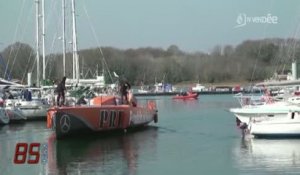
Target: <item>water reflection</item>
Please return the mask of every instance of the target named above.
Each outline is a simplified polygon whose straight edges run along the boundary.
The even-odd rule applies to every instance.
[[[12,175],[17,174],[44,174],[44,165],[40,161],[36,164],[28,164],[25,158],[25,161],[17,165],[14,161],[14,157],[16,154],[16,145],[19,143],[23,143],[28,145],[28,150],[18,155],[20,160],[21,157],[27,157],[28,158],[30,154],[29,149],[29,145],[32,143],[45,143],[46,137],[47,139],[49,133],[45,126],[45,121],[32,121],[30,122],[12,123],[8,125],[0,126],[0,170],[1,170],[0,174],[8,174]]]
[[[150,154],[155,154],[157,134],[157,128],[150,126],[141,130],[124,134],[111,136],[103,138],[103,135],[99,136],[93,136],[82,138],[73,138],[65,140],[55,140],[54,137],[49,137],[48,147],[48,168],[49,174],[67,174],[71,173],[79,174],[83,173],[84,174],[137,174],[140,158],[142,161],[141,155]]]
[[[17,131],[23,130],[25,126],[25,123],[19,122],[21,123],[16,123],[8,125],[0,125],[0,132],[1,130],[0,134],[4,135],[8,133],[11,133]]]
[[[233,152],[237,167],[241,172],[248,173],[256,173],[258,172],[267,174],[272,173],[278,174],[283,174],[291,172],[299,172],[300,168],[300,140],[293,139],[277,140],[252,139],[242,139],[240,143],[238,143]]]

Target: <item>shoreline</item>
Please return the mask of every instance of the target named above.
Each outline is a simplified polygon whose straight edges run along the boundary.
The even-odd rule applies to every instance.
[[[242,81],[238,81],[236,82],[226,82],[210,83],[199,83],[200,84],[207,87],[231,87],[242,86],[240,87],[245,86],[250,86],[255,84],[261,81],[253,82]],[[182,82],[184,83],[178,83],[173,85],[173,86],[178,87],[192,87],[196,85],[197,84],[199,84],[197,83],[191,83],[185,82],[187,83]]]

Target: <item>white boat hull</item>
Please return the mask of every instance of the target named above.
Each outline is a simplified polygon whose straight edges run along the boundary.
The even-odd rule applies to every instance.
[[[10,121],[25,121],[27,119],[26,116],[23,115],[21,111],[17,108],[11,107],[7,107],[9,108],[5,108],[6,111],[10,119]]]
[[[289,105],[285,103],[274,104],[257,106],[252,106],[241,108],[233,108],[229,110],[238,118],[237,123],[240,128],[247,131],[252,135],[259,137],[283,137],[296,136],[300,136],[300,107],[292,105]]]
[[[23,100],[9,100],[11,101],[7,101],[5,105],[6,105],[6,109],[8,109],[16,113],[17,111],[18,115],[20,115],[24,116],[27,119],[46,119],[47,111],[49,109],[50,105],[44,104],[44,102],[40,100],[25,101]]]
[[[243,123],[249,124],[247,123],[249,123],[251,119],[255,119],[254,120],[262,118],[275,117],[285,117],[288,113],[288,111],[284,112],[276,113],[272,113],[258,114],[260,113],[255,114],[251,114],[237,113],[233,114]]]
[[[253,119],[271,117],[286,117],[287,114],[291,111],[300,111],[300,106],[290,105],[284,102],[276,102],[278,103],[269,104],[254,106],[248,106],[241,108],[231,108],[230,111],[231,112],[243,123],[247,123],[248,124],[251,118]]]
[[[259,121],[252,120],[249,126],[249,130],[252,135],[260,137],[264,137],[273,136],[278,137],[283,136],[281,137],[292,136],[300,136],[300,117],[298,112],[291,112],[283,117],[275,117],[263,118]]]
[[[27,119],[45,119],[46,121],[47,110],[48,108],[41,107],[38,107],[34,108],[22,108],[20,109],[22,114],[25,116],[26,116]]]

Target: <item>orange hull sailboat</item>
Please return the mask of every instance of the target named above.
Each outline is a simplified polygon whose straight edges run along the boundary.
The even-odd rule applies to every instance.
[[[116,97],[112,96],[104,96],[102,97],[97,97],[91,101],[92,105],[86,106],[72,106],[54,107],[49,109],[47,115],[47,127],[52,128],[55,132],[58,139],[68,135],[85,132],[85,131],[102,132],[104,131],[123,130],[134,127],[147,125],[149,123],[153,121],[156,123],[158,119],[157,109],[154,101],[148,101],[146,106],[139,106],[139,105],[135,107],[130,105],[116,105]]]

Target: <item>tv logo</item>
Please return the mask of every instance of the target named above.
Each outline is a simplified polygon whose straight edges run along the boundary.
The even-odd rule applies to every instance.
[[[270,14],[265,15],[267,16],[248,16],[244,13],[240,13],[237,18],[236,21],[237,25],[233,28],[237,28],[245,26],[250,23],[263,24],[278,24],[278,18],[277,16],[273,16]]]

